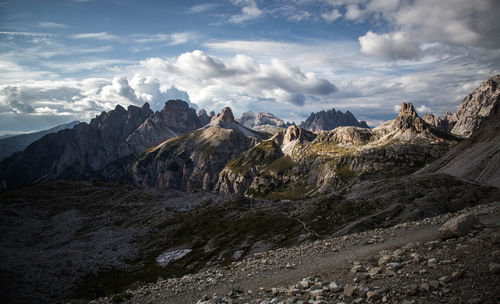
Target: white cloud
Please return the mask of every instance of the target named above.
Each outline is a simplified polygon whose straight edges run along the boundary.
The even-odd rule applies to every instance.
[[[2,31],[1,30],[0,35],[19,36],[38,37],[54,37],[54,34],[50,33],[32,32],[22,32],[6,31]]]
[[[238,55],[226,60],[209,55],[201,51],[194,51],[189,53],[184,53],[177,57],[168,59],[152,58],[142,61],[141,64],[146,68],[147,72],[152,74],[168,83],[174,83],[184,90],[188,91],[192,100],[202,107],[213,109],[212,103],[224,104],[230,101],[242,105],[242,100],[255,101],[262,99],[273,100],[280,103],[290,103],[296,105],[302,105],[306,102],[307,96],[317,95],[322,96],[327,95],[336,91],[335,85],[313,73],[307,73],[300,70],[279,59],[272,59],[269,64],[259,64],[251,57],[244,55]]]
[[[242,6],[242,9],[241,14],[235,15],[232,16],[229,20],[230,22],[240,24],[253,19],[260,17],[263,13],[263,11],[258,8],[257,5],[254,0],[234,0],[232,1],[235,5]]]
[[[40,22],[39,25],[39,27],[48,28],[67,28],[68,26],[64,24],[52,22]]]
[[[333,22],[338,19],[342,17],[342,15],[339,11],[338,9],[332,9],[330,12],[321,14],[322,18],[329,23]]]
[[[421,105],[416,108],[417,112],[422,116],[426,113],[432,113],[432,109],[428,107],[425,105]]]
[[[115,35],[110,34],[106,32],[98,32],[94,33],[83,33],[77,34],[70,36],[71,38],[78,39],[87,39],[106,40],[115,40],[119,39],[119,37]]]
[[[364,13],[359,7],[357,4],[349,4],[351,5],[347,5],[346,10],[346,14],[345,12],[344,18],[348,20],[357,20],[363,17]]]
[[[213,9],[218,5],[214,3],[205,3],[203,4],[195,5],[191,7],[188,9],[188,13],[201,13],[212,10]]]
[[[387,34],[378,34],[368,31],[365,36],[358,37],[361,47],[361,52],[368,55],[384,60],[418,60],[421,54],[421,50],[417,42],[414,41],[403,32],[399,32]]]

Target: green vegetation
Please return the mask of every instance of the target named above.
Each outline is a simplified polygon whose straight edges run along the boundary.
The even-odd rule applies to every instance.
[[[337,172],[340,177],[344,179],[349,179],[353,178],[357,176],[357,173],[351,170],[348,164],[343,166],[342,166],[337,169]]]
[[[273,171],[279,174],[282,174],[289,169],[295,166],[296,164],[292,159],[290,156],[286,155],[282,157],[275,160],[266,167],[267,170]]]

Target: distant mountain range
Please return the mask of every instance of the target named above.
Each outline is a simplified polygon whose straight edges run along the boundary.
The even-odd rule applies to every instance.
[[[49,129],[36,132],[17,135],[6,134],[0,137],[0,160],[1,160],[11,155],[15,152],[22,151],[30,144],[48,134],[57,132],[63,130],[72,128],[80,122],[78,121],[72,121],[72,122],[60,125]]]
[[[325,131],[332,130],[338,127],[345,126],[352,126],[364,128],[369,128],[365,121],[358,121],[351,112],[347,111],[344,113],[341,111],[336,111],[333,107],[333,109],[325,111],[324,110],[316,113],[311,113],[309,117],[303,122],[299,125],[303,128],[314,132],[321,131]]]
[[[412,104],[404,102],[396,119],[388,121],[373,129],[368,128],[365,122],[359,122],[349,111],[343,113],[334,109],[311,114],[309,118],[299,126],[291,125],[269,113],[244,113],[238,123],[229,107],[217,115],[201,110],[197,113],[181,100],[169,100],[161,111],[153,113],[147,103],[141,107],[129,106],[127,110],[120,106],[109,112],[104,112],[89,123],[80,123],[73,128],[50,134],[31,144],[25,151],[16,153],[0,163],[0,176],[12,187],[43,181],[62,179],[86,179],[93,178],[163,189],[177,189],[190,191],[203,190],[230,193],[236,192],[258,197],[302,197],[339,189],[358,179],[386,175],[397,176],[413,172],[441,157],[463,137],[472,134],[493,112],[494,107],[499,103],[498,75],[487,81],[462,101],[456,113],[448,116],[453,117],[453,122],[441,123],[427,115],[425,120],[418,116]]]

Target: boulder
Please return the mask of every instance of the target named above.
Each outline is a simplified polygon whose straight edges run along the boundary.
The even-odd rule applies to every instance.
[[[468,214],[464,214],[451,219],[444,223],[442,227],[439,230],[440,237],[443,239],[453,238],[454,237],[458,237],[467,234],[478,221],[477,217],[473,215]]]

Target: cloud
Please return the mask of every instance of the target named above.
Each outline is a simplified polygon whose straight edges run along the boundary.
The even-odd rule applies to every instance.
[[[379,59],[386,60],[416,60],[420,58],[421,50],[418,44],[404,33],[400,32],[385,34],[378,34],[368,31],[365,36],[358,37],[361,47],[361,52]]]
[[[333,22],[338,19],[342,17],[342,15],[339,11],[338,9],[334,9],[330,11],[331,12],[321,14],[321,16],[325,21],[329,23]]]
[[[422,116],[426,113],[432,113],[432,109],[428,107],[425,105],[421,105],[416,108],[416,109]]]
[[[70,36],[71,38],[76,39],[87,39],[106,40],[115,40],[119,39],[119,37],[108,33],[106,32],[97,32],[95,33],[83,33],[77,34]]]
[[[129,40],[135,43],[140,44],[163,43],[167,45],[176,45],[183,44],[192,40],[196,39],[196,34],[191,32],[177,32],[179,33],[166,34],[162,33],[154,34],[135,34],[131,36]]]
[[[228,20],[232,23],[240,24],[245,22],[259,17],[263,15],[263,11],[258,8],[257,5],[254,0],[232,0],[233,4],[240,6],[242,6],[242,9],[241,14],[235,15],[234,15]]]
[[[197,13],[201,13],[212,10],[213,9],[218,5],[214,3],[205,3],[203,4],[195,5],[191,7],[188,9],[188,13],[196,14]]]
[[[68,26],[64,24],[52,22],[40,22],[39,25],[39,27],[48,28],[67,28]]]
[[[70,80],[58,81],[29,81],[21,83],[6,85],[0,85],[0,117],[11,122],[12,126],[9,128],[0,122],[0,130],[5,129],[11,130],[15,127],[22,129],[24,122],[38,120],[34,116],[56,117],[66,116],[81,120],[90,119],[100,112],[112,110],[118,103],[124,106],[133,104],[139,106],[148,101],[154,110],[160,110],[168,99],[180,99],[190,102],[187,93],[172,86],[163,89],[157,79],[136,74],[131,80],[124,76],[116,76],[112,79],[94,78],[88,78],[81,81]],[[23,117],[17,122],[13,122],[15,117]],[[192,108],[197,106],[191,103]]]
[[[0,35],[19,36],[38,37],[54,37],[54,34],[50,33],[32,32],[26,32],[2,31],[1,33],[0,31]]]
[[[346,14],[345,12],[344,18],[348,20],[357,20],[363,17],[364,13],[359,7],[357,4],[349,4],[351,5],[347,5],[346,10]]]
[[[212,103],[226,104],[231,100],[237,103],[254,102],[260,99],[273,100],[281,104],[305,105],[308,96],[318,95],[323,96],[330,94],[336,91],[335,85],[329,81],[311,72],[304,72],[279,59],[272,59],[269,64],[260,64],[250,57],[245,55],[237,55],[229,59],[217,58],[198,50],[188,53],[184,53],[177,57],[167,59],[153,58],[142,61],[141,65],[146,68],[147,72],[156,76],[168,83],[174,83],[184,90],[188,91],[192,99],[200,106],[213,109]]]

